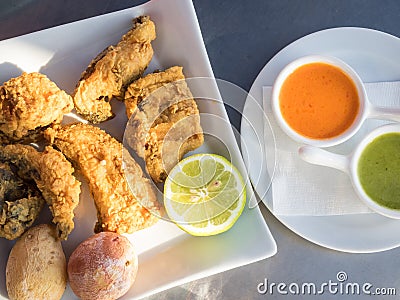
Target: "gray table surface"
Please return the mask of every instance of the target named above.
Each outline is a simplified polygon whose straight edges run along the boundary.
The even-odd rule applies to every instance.
[[[233,82],[248,91],[259,71],[279,50],[291,42],[309,33],[327,28],[343,26],[356,26],[377,29],[400,37],[400,3],[396,0],[253,0],[246,1],[238,0],[195,0],[194,3],[210,60],[216,77]],[[361,283],[370,282],[375,287],[394,287],[400,295],[400,248],[375,254],[348,254],[326,249],[311,243],[296,235],[285,227],[262,205],[261,210],[278,246],[278,253],[271,258],[180,286],[150,297],[150,299],[284,299],[289,297],[296,299],[386,299],[396,299],[400,296],[377,296],[330,294],[306,296],[284,296],[277,293],[261,295],[257,292],[257,285],[267,278],[270,282],[299,283],[309,282],[320,283],[335,279],[338,271],[345,271],[351,281]],[[105,13],[137,5],[147,1],[123,0],[87,0],[83,1],[63,0],[0,0],[0,40]],[[230,113],[231,121],[236,127],[240,127],[240,115]]]

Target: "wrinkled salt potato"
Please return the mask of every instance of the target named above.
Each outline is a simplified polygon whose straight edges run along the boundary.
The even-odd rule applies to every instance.
[[[106,300],[117,299],[123,296],[131,287],[136,277],[138,264],[137,256],[132,245],[127,238],[116,233],[110,232],[101,232],[89,238],[83,242],[75,249],[70,258],[68,264],[68,275],[71,287],[74,293],[82,300]]]
[[[56,230],[53,225],[43,224],[31,228],[20,237],[12,249],[9,256],[6,268],[6,284],[8,295],[11,300],[15,299],[22,300],[43,300],[41,299],[52,300],[61,299],[66,287],[67,280],[66,263],[66,259],[62,247],[61,242],[56,239]]]

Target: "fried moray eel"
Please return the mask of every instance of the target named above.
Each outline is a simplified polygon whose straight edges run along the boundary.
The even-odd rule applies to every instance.
[[[74,228],[74,208],[79,204],[80,186],[80,182],[72,175],[74,171],[69,161],[67,161],[63,154],[49,146],[47,146],[43,152],[38,152],[32,146],[16,144],[17,145],[8,145],[0,148],[0,161],[4,161],[11,162],[18,170],[18,175],[25,180],[33,180],[50,208],[53,215],[53,221],[57,226],[58,235],[60,239],[67,239],[68,235]]]
[[[0,142],[4,144],[12,143],[26,140],[29,141],[35,140],[40,133],[49,125],[55,123],[60,123],[64,114],[69,112],[74,108],[72,97],[57,87],[57,85],[42,74],[34,72],[35,73],[23,73],[20,77],[13,78],[3,84],[0,88]]]
[[[148,211],[158,211],[159,209],[155,194],[149,180],[144,177],[141,169],[134,160],[130,160],[128,167],[130,171],[129,180],[134,181],[135,197],[129,189],[122,165],[122,144],[101,129],[87,124],[80,123],[64,126],[57,126],[47,129],[45,133],[46,138],[65,154],[67,158],[72,161],[88,181],[90,190],[93,196],[97,210],[98,220],[95,227],[95,232],[106,231],[121,233],[131,233],[154,224],[158,219]],[[140,204],[145,204],[146,208]]]
[[[0,236],[10,240],[20,237],[33,223],[40,213],[44,204],[44,200],[40,192],[36,187],[34,183],[22,180],[15,172],[10,164],[5,162],[0,164]]]
[[[202,145],[204,138],[200,122],[199,110],[184,77],[181,67],[175,66],[164,71],[150,74],[137,80],[128,86],[125,95],[126,112],[129,119],[134,114],[129,123],[129,144],[145,162],[147,171],[154,181],[159,183],[165,180],[169,172],[182,158],[186,153],[195,149]]]
[[[148,16],[142,16],[133,20],[133,26],[131,30],[124,35],[117,45],[108,47],[95,58],[81,76],[74,92],[74,102],[77,112],[84,118],[93,123],[99,123],[113,117],[111,106],[109,102],[112,97],[123,98],[124,90],[129,83],[141,76],[153,57],[153,50],[150,42],[156,38],[155,26]]]

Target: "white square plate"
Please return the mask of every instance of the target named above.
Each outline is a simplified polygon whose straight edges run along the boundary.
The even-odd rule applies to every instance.
[[[23,72],[39,71],[45,74],[61,88],[68,92],[72,91],[82,72],[93,58],[108,45],[116,43],[124,33],[129,30],[133,18],[143,14],[149,15],[156,25],[157,39],[153,42],[154,56],[148,70],[164,69],[173,65],[183,65],[186,77],[204,77],[213,78],[213,74],[202,38],[192,2],[188,0],[154,0],[140,6],[60,26],[0,42],[0,83]],[[188,235],[169,222],[160,221],[154,226],[129,236],[139,255],[139,268],[137,280],[124,299],[139,298],[197,279],[273,256],[276,252],[276,245],[258,208],[250,209],[246,206],[245,210],[233,228],[227,232],[216,236],[201,238]],[[76,210],[75,229],[63,245],[67,257],[80,242],[93,234],[93,228],[96,218],[96,212],[86,184],[82,184],[81,202]],[[245,167],[224,107],[221,101],[199,103],[200,112],[221,116],[226,122],[220,126],[206,129],[224,137],[224,143],[229,150],[233,162],[244,175]],[[126,121],[123,104],[114,101],[114,110],[117,115],[114,119],[101,124],[103,128],[121,141]],[[7,299],[5,284],[5,267],[8,255],[13,243],[0,238],[0,299]],[[205,145],[198,150],[223,154],[220,148],[213,144]],[[68,287],[62,299],[77,299]],[[216,83],[210,87],[216,96],[220,98]],[[41,220],[49,220],[48,211],[42,215]]]

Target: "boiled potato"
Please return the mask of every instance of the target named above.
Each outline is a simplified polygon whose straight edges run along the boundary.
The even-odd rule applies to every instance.
[[[27,300],[40,300],[44,299],[49,300],[57,300],[61,298],[65,290],[67,281],[66,260],[62,247],[61,242],[56,239],[56,231],[54,226],[42,224],[30,229],[21,236],[12,249],[9,256],[6,268],[6,285],[8,293],[10,299]]]
[[[89,238],[83,242],[75,249],[70,258],[68,264],[68,274],[72,290],[81,300],[107,300],[116,299],[124,295],[132,285],[135,279],[137,272],[137,256],[132,245],[127,238],[118,234],[110,232],[101,232]]]

